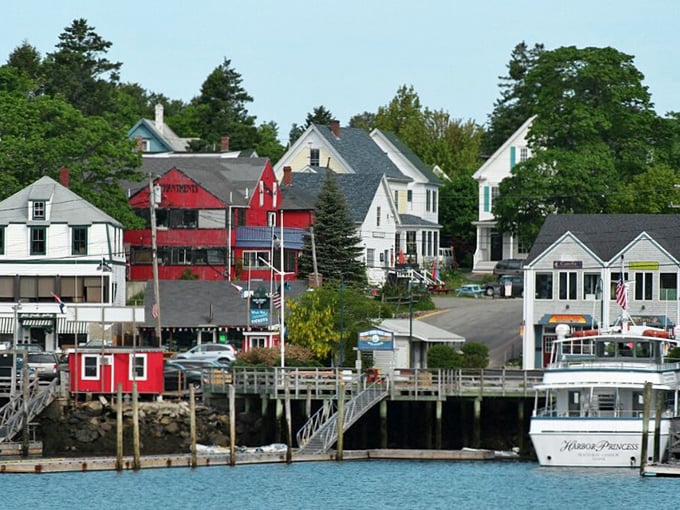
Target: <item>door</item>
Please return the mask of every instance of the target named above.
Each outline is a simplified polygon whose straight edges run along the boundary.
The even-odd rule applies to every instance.
[[[502,249],[502,235],[497,232],[491,232],[490,237],[490,261],[498,261],[503,258]]]

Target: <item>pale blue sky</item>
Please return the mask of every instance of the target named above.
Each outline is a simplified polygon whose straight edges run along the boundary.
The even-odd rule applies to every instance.
[[[325,105],[344,126],[353,115],[387,104],[401,85],[413,85],[425,107],[447,110],[453,117],[484,123],[499,95],[498,76],[505,75],[511,51],[518,42],[543,43],[549,50],[562,46],[610,46],[635,57],[635,66],[642,72],[659,114],[680,109],[680,1],[672,0],[466,0],[334,0],[204,0],[192,1],[10,0],[0,13],[0,62],[5,62],[9,53],[25,39],[43,54],[53,51],[59,35],[75,18],[85,18],[98,34],[113,43],[108,58],[123,63],[121,78],[176,99],[188,100],[197,95],[204,78],[227,57],[243,79],[242,85],[254,100],[248,108],[259,123],[272,120],[278,124],[280,138],[285,141],[292,122],[302,123],[314,106]]]

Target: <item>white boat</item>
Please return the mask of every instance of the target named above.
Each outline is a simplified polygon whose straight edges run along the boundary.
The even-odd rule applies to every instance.
[[[635,467],[640,465],[643,452],[643,415],[645,411],[644,390],[646,382],[651,383],[651,398],[648,408],[648,436],[646,462],[651,462],[656,451],[663,457],[667,450],[674,420],[678,418],[678,394],[680,386],[680,362],[668,358],[669,351],[680,343],[676,337],[678,332],[621,321],[618,325],[607,331],[598,330],[578,331],[569,336],[569,326],[562,324],[556,328],[557,338],[552,345],[550,363],[545,369],[542,383],[536,387],[535,403],[530,426],[530,435],[539,462],[542,466],[619,467]],[[656,417],[657,402],[661,411],[658,421]],[[654,440],[656,434],[659,438],[658,447]]]

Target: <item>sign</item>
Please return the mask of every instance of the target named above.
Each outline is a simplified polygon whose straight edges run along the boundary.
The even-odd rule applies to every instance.
[[[394,351],[394,333],[379,329],[374,329],[358,333],[358,351]]]
[[[269,309],[263,309],[251,308],[250,313],[250,325],[262,325],[266,326],[269,325]]]
[[[659,269],[659,263],[652,261],[632,261],[628,263],[630,271],[631,270],[644,271],[642,270],[654,271]]]
[[[553,269],[582,269],[583,265],[583,261],[553,261]]]
[[[556,314],[550,316],[547,322],[550,323],[560,323],[583,324],[589,324],[591,321],[582,315]]]

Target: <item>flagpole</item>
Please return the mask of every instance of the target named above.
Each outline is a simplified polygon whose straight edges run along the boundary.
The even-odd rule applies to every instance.
[[[285,368],[285,321],[284,317],[285,311],[285,281],[284,274],[285,276],[284,257],[284,236],[283,213],[283,209],[280,209],[280,216],[280,274],[281,286],[280,293],[281,297],[280,326],[280,339],[281,361],[281,368]]]

